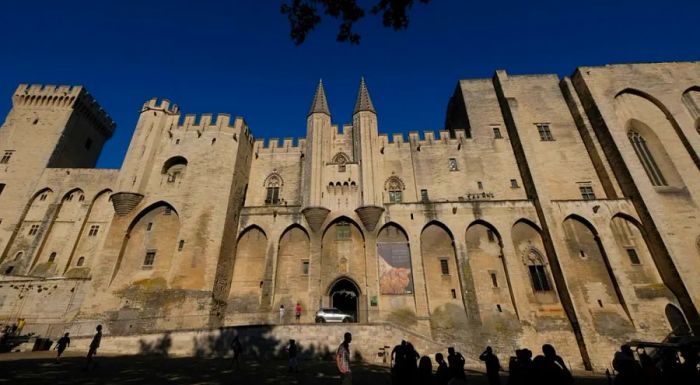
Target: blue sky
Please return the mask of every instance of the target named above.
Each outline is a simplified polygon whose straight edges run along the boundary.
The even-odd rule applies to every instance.
[[[699,0],[646,1],[642,0],[536,1],[504,1],[434,0],[432,4],[415,6],[408,31],[396,32],[383,28],[379,18],[369,17],[356,26],[363,38],[359,47],[334,41],[338,23],[328,18],[300,48],[292,43],[286,18],[278,12],[282,0],[97,0],[37,1],[3,1],[0,10],[0,115],[9,110],[11,93],[19,83],[84,84],[117,122],[117,131],[105,147],[97,166],[119,168],[128,146],[142,102],[154,96],[165,97],[180,105],[183,113],[224,112],[244,116],[256,137],[297,137],[305,135],[305,119],[318,78],[323,78],[335,124],[349,123],[360,76],[365,75],[379,117],[380,131],[388,133],[442,129],[447,102],[459,78],[490,77],[496,69],[505,69],[511,74],[544,73],[571,74],[577,66],[632,62],[700,60]]]

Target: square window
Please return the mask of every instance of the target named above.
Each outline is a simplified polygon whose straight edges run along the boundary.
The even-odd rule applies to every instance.
[[[580,185],[579,188],[583,200],[595,200],[596,198],[595,194],[591,185]]]
[[[511,188],[519,188],[519,186],[517,180],[518,179],[510,179]]]
[[[148,267],[153,266],[155,261],[156,251],[148,251],[144,259],[143,265],[144,267]]]
[[[457,171],[458,169],[457,161],[456,158],[449,158],[448,166],[450,171]]]
[[[492,127],[494,136],[494,139],[502,139],[502,135],[499,127]]]
[[[538,130],[541,140],[542,141],[553,141],[554,139],[550,129],[550,127],[548,123],[539,123],[535,124]]]
[[[440,259],[440,266],[442,275],[449,275],[449,269],[448,260],[446,259]]]
[[[429,201],[428,190],[426,189],[422,189],[421,192],[421,198],[422,202],[427,202]]]
[[[345,222],[341,222],[341,223],[336,224],[336,239],[339,240],[349,240],[351,239],[351,235],[350,224]]]
[[[99,231],[99,225],[92,225],[90,228],[88,235],[92,237],[97,235]]]
[[[402,192],[400,191],[389,191],[389,199],[390,203],[401,203],[402,199]]]
[[[635,249],[633,248],[627,248],[626,251],[630,260],[631,263],[637,265],[641,264],[640,261],[639,257]]]
[[[302,263],[302,274],[304,275],[308,275],[309,273],[309,261],[307,260],[303,260]]]
[[[36,235],[38,233],[39,225],[37,224],[33,224],[35,225],[31,225],[30,229],[28,234],[31,235]]]

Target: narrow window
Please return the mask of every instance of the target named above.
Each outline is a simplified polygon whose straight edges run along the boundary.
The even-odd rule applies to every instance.
[[[641,135],[634,131],[629,131],[628,137],[634,149],[636,154],[640,161],[653,186],[668,186],[667,182],[648,148],[646,141]]]
[[[494,234],[492,230],[487,230],[487,237],[489,242],[495,242],[495,238]]]
[[[400,191],[389,191],[389,199],[391,203],[401,203],[402,199],[402,192]]]
[[[48,261],[49,263],[53,263],[55,260],[57,254],[55,253],[57,252],[52,252],[49,257]]]
[[[449,269],[448,260],[446,259],[440,259],[440,266],[442,275],[449,275]]]
[[[97,235],[99,231],[99,225],[91,225],[90,229],[89,230],[88,236],[93,237]]]
[[[28,234],[31,235],[36,235],[38,233],[39,225],[35,224],[31,226]]]
[[[304,275],[308,275],[309,273],[309,261],[307,260],[303,260],[302,263],[302,274]]]
[[[268,204],[277,204],[279,201],[279,187],[267,187],[267,194],[265,203]]]
[[[341,222],[337,224],[336,225],[336,239],[339,240],[348,240],[352,237],[351,236],[350,224],[346,222]]]
[[[35,125],[37,125],[39,121],[39,119],[35,119],[32,124]]]
[[[494,288],[498,288],[498,285],[497,276],[495,272],[490,272],[491,282],[492,280],[492,285]]]
[[[498,312],[502,312],[502,308],[500,304],[495,305],[497,306],[497,310]]]
[[[538,130],[541,140],[542,141],[553,141],[554,139],[551,132],[549,124],[545,123],[537,123],[536,126]]]
[[[583,200],[595,200],[596,198],[595,194],[591,185],[582,185],[578,187],[580,188],[579,189]]]
[[[91,138],[87,138],[84,146],[86,150],[89,150],[91,147],[93,142]]]
[[[599,306],[599,307],[603,308],[603,304],[602,300],[598,299],[597,302]]]
[[[47,198],[48,194],[46,193],[42,193],[39,198],[40,201],[45,201]]]
[[[78,260],[76,266],[80,267],[84,265],[85,259],[85,257],[81,256]]]
[[[69,194],[65,199],[65,201],[72,201],[73,197],[73,193]]]
[[[587,259],[587,256],[585,252],[583,251],[585,250],[579,250],[579,256],[583,259]]]
[[[638,255],[635,249],[633,248],[627,248],[626,251],[630,260],[631,263],[637,265],[641,264],[640,263],[640,260]]]
[[[519,188],[519,186],[517,180],[518,179],[510,179],[511,188]]]
[[[492,130],[493,128],[494,139],[502,139],[502,137],[501,132],[499,127],[493,127]]]
[[[8,151],[5,151],[4,154],[0,160],[0,164],[8,164],[12,156],[14,151],[12,150]]]
[[[0,195],[1,195],[6,185],[7,184],[1,183],[0,184]]]
[[[147,228],[146,231],[151,231],[152,229],[153,224],[154,223],[150,222],[147,224]]]
[[[456,290],[455,289],[451,289],[451,294],[453,299],[456,299],[457,298],[456,294]]]
[[[85,197],[82,193],[79,197],[78,201],[81,202],[83,202],[85,199]]]
[[[180,139],[178,139],[180,138],[176,139],[175,143],[176,145],[180,144]]]
[[[18,251],[20,252],[17,252],[14,259],[15,261],[19,261],[23,256],[23,252],[22,251]]]
[[[148,251],[146,254],[143,264],[144,268],[145,267],[153,266],[155,261],[156,252],[154,251]]]
[[[456,158],[449,158],[448,167],[449,165],[449,171],[458,171],[458,167]]]
[[[547,277],[545,269],[543,265],[530,265],[529,270],[532,282],[533,288],[536,292],[551,291],[550,286]]]
[[[483,190],[483,183],[480,181],[478,181],[477,184],[477,186],[479,190]]]
[[[427,202],[429,201],[428,190],[426,189],[422,189],[421,192],[421,198],[422,202]]]
[[[184,248],[185,242],[184,240],[180,240],[178,244],[178,251],[182,251]]]

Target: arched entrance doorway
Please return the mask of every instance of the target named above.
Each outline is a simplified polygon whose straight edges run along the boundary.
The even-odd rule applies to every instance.
[[[690,329],[681,310],[672,304],[668,304],[665,309],[665,313],[668,320],[672,329],[672,333],[676,335],[684,335],[689,333]]]
[[[351,279],[343,277],[338,279],[331,285],[328,293],[330,301],[330,305],[340,310],[345,313],[352,315],[355,321],[358,322],[359,318],[359,311],[360,291],[356,284]]]

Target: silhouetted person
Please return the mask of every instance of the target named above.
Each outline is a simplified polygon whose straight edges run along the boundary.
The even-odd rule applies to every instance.
[[[448,347],[448,361],[450,372],[450,378],[465,379],[465,375],[464,370],[465,360],[461,353],[455,351],[454,347]]]
[[[650,356],[644,351],[639,353],[640,362],[642,373],[643,379],[642,384],[649,385],[661,385],[661,373],[655,364]]]
[[[297,302],[295,309],[295,316],[297,323],[300,323],[301,314],[302,312],[302,308],[299,302]]]
[[[700,375],[698,372],[698,365],[699,359],[697,350],[690,346],[687,346],[682,348],[680,353],[684,361],[680,366],[679,371],[681,384],[686,385],[695,385],[700,384]]]
[[[420,354],[416,350],[413,345],[409,342],[407,342],[405,350],[404,349],[406,366],[407,376],[413,377],[417,371],[418,367],[418,362],[420,358]]]
[[[86,369],[89,370],[94,356],[97,354],[97,350],[100,346],[102,335],[102,325],[97,325],[95,334],[90,344],[88,353],[87,354],[87,360]]]
[[[500,379],[499,372],[501,367],[500,362],[497,356],[493,352],[491,347],[487,346],[485,351],[478,358],[485,363],[486,369],[486,375],[488,379],[490,385],[500,385]]]
[[[391,352],[390,361],[391,370],[392,378],[392,383],[396,384],[400,384],[405,382],[405,357],[406,341],[402,340],[400,344],[395,346]]]
[[[572,376],[561,357],[557,355],[553,346],[549,344],[544,344],[542,348],[543,355],[539,355],[533,360],[534,378],[533,383],[540,385],[562,385],[571,384],[573,380]]]
[[[231,347],[233,352],[233,360],[232,364],[238,369],[240,368],[240,356],[242,352],[242,346],[239,339],[239,336],[236,335],[233,339],[231,343]]]
[[[528,349],[520,349],[515,351],[516,355],[510,358],[509,365],[509,372],[508,385],[528,385],[532,383],[532,352]]]
[[[298,359],[297,361],[298,353],[298,347],[294,339],[290,339],[289,344],[287,348],[288,356],[288,366],[290,372],[298,371]]]
[[[350,366],[350,353],[349,346],[352,340],[352,336],[350,332],[345,332],[343,342],[339,346],[336,352],[336,364],[339,371],[340,372],[341,382],[342,385],[352,385],[352,378]]]
[[[619,351],[615,353],[612,363],[613,367],[617,372],[615,379],[615,385],[637,385],[641,380],[641,366],[635,359],[634,354],[629,345],[622,345]]]
[[[674,350],[670,349],[661,349],[661,363],[662,379],[661,383],[666,384],[680,384],[681,380],[680,376],[681,368],[678,358],[677,354]]]
[[[60,358],[60,357],[66,349],[70,344],[70,342],[69,333],[65,333],[64,336],[59,339],[54,349],[57,350],[56,362],[58,362]]]
[[[442,353],[438,353],[435,355],[435,359],[438,365],[435,375],[435,385],[447,385],[450,378],[450,373],[449,368],[446,362]]]
[[[433,385],[433,381],[432,364],[431,359],[427,356],[421,357],[418,365],[417,374],[417,384],[422,385]]]

